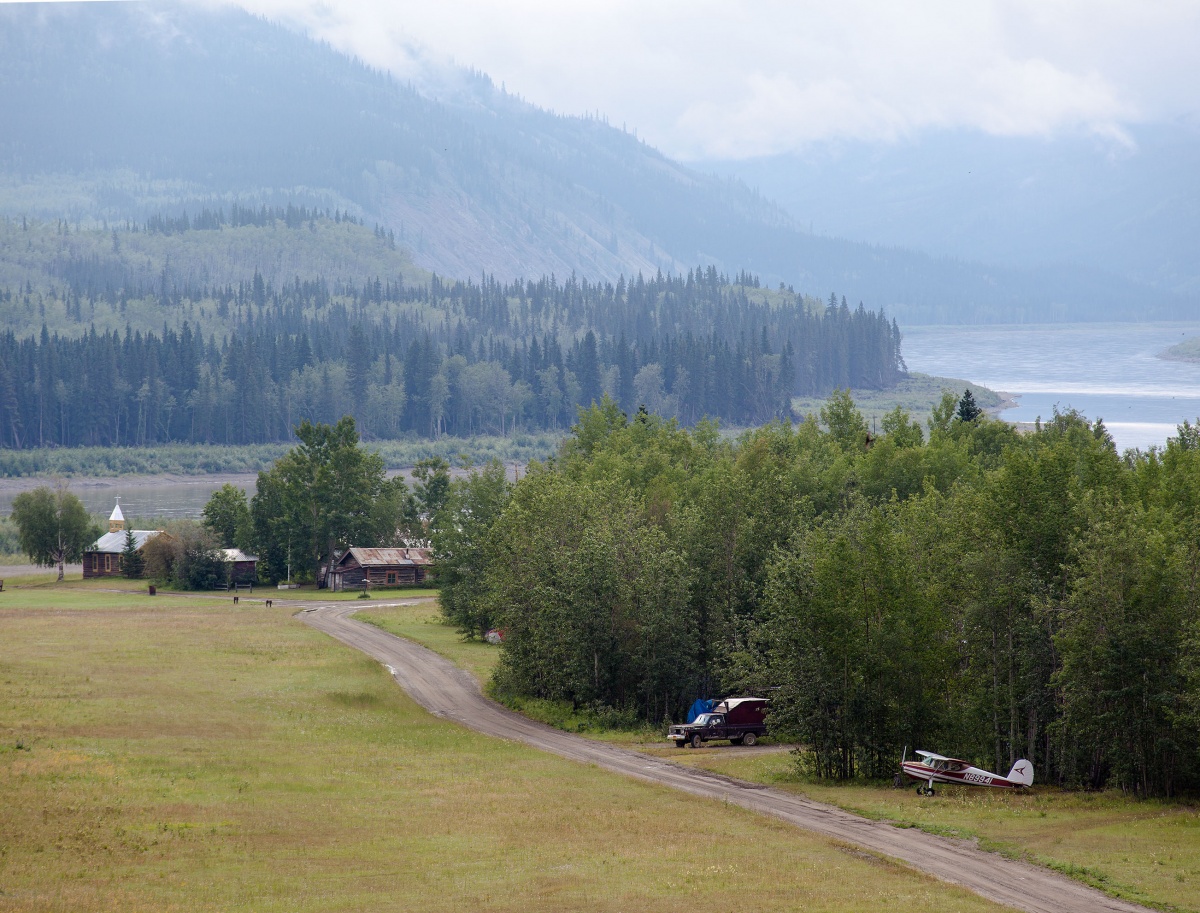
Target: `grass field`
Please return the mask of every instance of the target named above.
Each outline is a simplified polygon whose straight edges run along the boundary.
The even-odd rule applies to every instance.
[[[863,815],[950,836],[979,841],[984,847],[1051,867],[1115,895],[1165,909],[1200,910],[1200,809],[1186,802],[1139,801],[1111,793],[1074,793],[1041,786],[1022,794],[965,788],[942,788],[935,798],[919,798],[912,789],[896,790],[884,785],[862,784],[836,785],[798,777],[789,751],[730,751],[720,744],[702,750],[681,752],[644,731],[603,733],[604,739],[730,776],[783,788]],[[422,643],[467,668],[485,682],[499,654],[495,647],[462,641],[440,618],[434,605],[378,609],[363,617],[395,633]],[[562,725],[562,718],[544,710],[538,717]],[[594,735],[587,727],[567,724],[566,728]]]
[[[655,788],[461,729],[417,709],[378,664],[294,620],[286,608],[180,596],[108,593],[75,584],[16,589],[6,584],[0,610],[0,910],[519,911],[700,909],[966,911],[999,909],[967,893],[759,816]]]
[[[921,798],[911,788],[898,790],[882,785],[861,784],[833,785],[797,778],[789,752],[741,756],[713,749],[675,758],[722,774],[770,784],[871,817],[954,837],[978,840],[983,847],[1052,867],[1117,896],[1166,909],[1200,910],[1200,817],[1196,806],[1185,802],[1139,801],[1110,792],[1099,793],[1071,792],[1042,786],[1023,793],[941,786],[936,797]]]

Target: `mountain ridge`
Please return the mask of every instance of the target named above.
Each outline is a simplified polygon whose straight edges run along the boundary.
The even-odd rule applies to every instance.
[[[1033,270],[994,266],[809,234],[798,227],[804,222],[739,181],[694,171],[597,119],[554,115],[497,89],[483,74],[463,73],[460,86],[442,102],[306,37],[238,10],[155,4],[0,5],[0,118],[12,128],[0,145],[0,212],[103,222],[189,211],[217,202],[340,208],[392,230],[419,266],[451,277],[578,275],[612,281],[621,275],[682,273],[700,263],[731,275],[744,270],[823,298],[831,289],[911,323],[1175,317],[1195,315],[1192,299],[1098,270],[1059,265]]]

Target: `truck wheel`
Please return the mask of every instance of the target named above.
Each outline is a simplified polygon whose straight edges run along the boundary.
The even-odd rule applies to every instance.
[[[749,746],[754,746],[757,741],[757,737],[755,733],[751,732],[747,732],[742,739],[742,744]]]
[[[691,741],[690,743],[692,748],[697,749],[701,748],[703,744],[703,740],[700,734],[695,734],[691,737]]]

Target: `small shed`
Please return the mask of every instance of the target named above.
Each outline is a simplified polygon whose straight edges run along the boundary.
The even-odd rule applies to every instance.
[[[368,548],[350,547],[330,570],[326,578],[326,585],[333,590],[361,587],[364,583],[371,587],[412,585],[424,582],[431,572],[432,560],[429,548]]]
[[[248,555],[239,549],[233,548],[225,548],[221,550],[223,559],[229,570],[230,584],[253,584],[257,578],[257,556]]]

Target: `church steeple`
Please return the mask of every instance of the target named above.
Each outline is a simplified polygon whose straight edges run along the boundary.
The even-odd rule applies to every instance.
[[[123,531],[125,528],[125,520],[119,504],[119,499],[109,519],[109,533]]]

